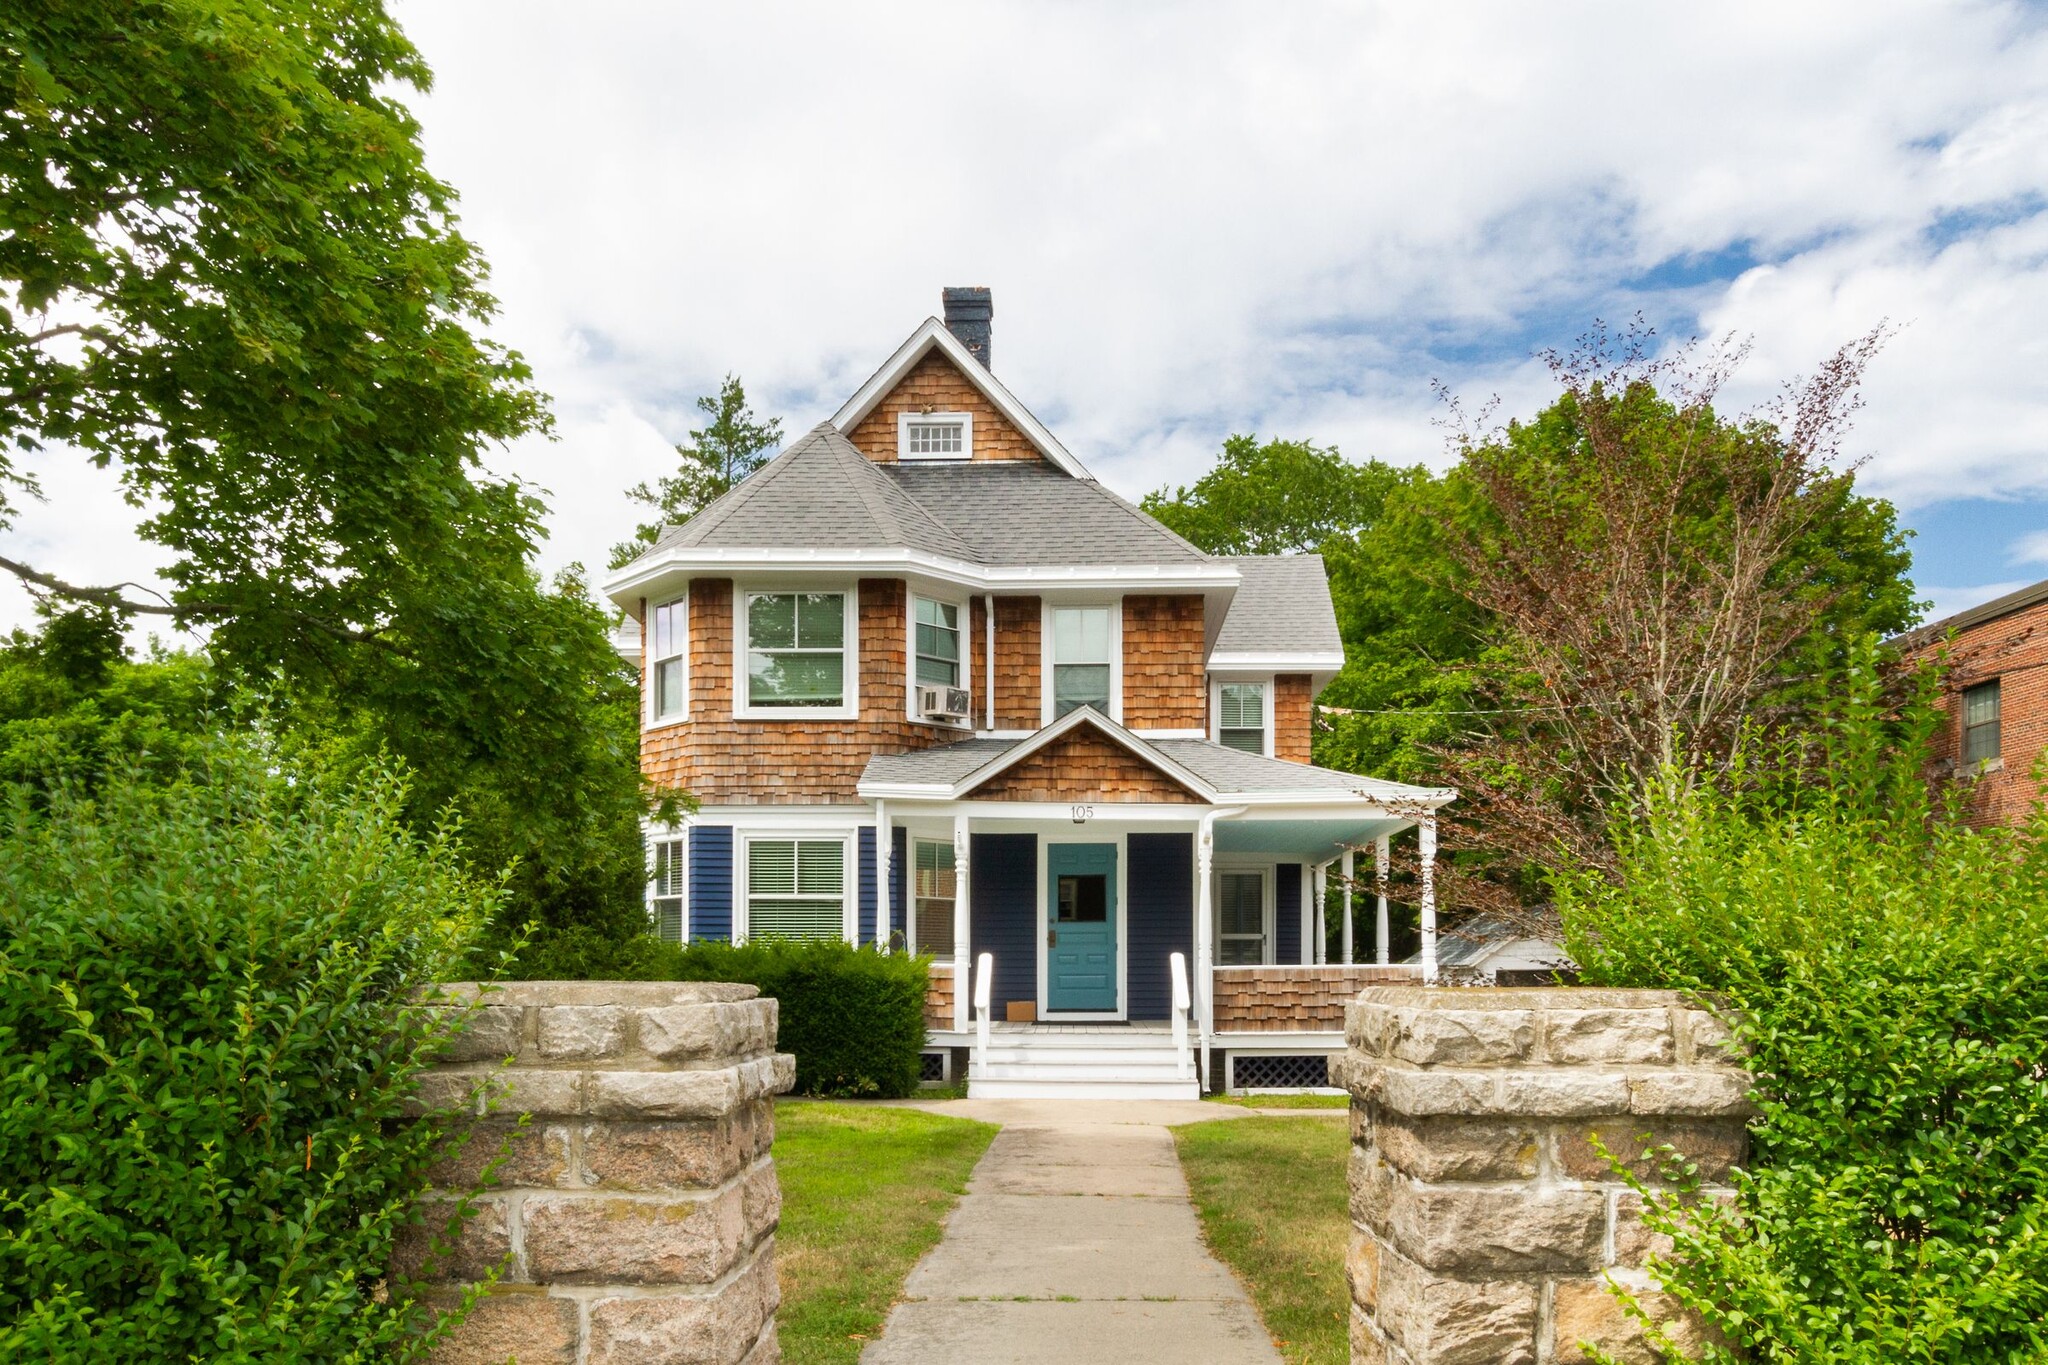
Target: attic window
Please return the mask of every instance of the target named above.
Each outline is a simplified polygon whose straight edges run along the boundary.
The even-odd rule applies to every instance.
[[[963,460],[971,458],[973,441],[972,414],[964,412],[911,412],[899,415],[898,459],[906,461],[933,460]]]

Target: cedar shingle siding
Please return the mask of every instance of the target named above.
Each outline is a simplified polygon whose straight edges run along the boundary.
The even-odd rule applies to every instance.
[[[997,629],[994,684],[996,691],[997,729],[1035,730],[1040,727],[1041,621],[1040,599],[1033,597],[996,597],[995,602]]]
[[[934,349],[916,364],[865,419],[849,434],[850,441],[870,459],[882,463],[895,463],[898,449],[898,416],[906,411],[969,412],[973,419],[973,460],[1039,460],[1038,451],[960,372],[946,356]]]
[[[1125,596],[1122,615],[1123,690],[1122,723],[1133,729],[1202,729],[1206,711],[1206,684],[1204,670],[1204,599],[1198,595]]]
[[[970,799],[1015,801],[1108,803],[1123,802],[1196,802],[1200,799],[1173,779],[1151,767],[1097,730],[1084,726],[1066,734],[969,792]]]
[[[1274,680],[1274,757],[1298,763],[1311,762],[1313,693],[1311,677],[1303,674],[1282,674]]]

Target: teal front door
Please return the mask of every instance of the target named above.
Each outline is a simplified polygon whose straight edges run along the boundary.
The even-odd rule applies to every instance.
[[[1049,843],[1047,847],[1047,1011],[1114,1012],[1118,1009],[1117,881],[1116,844]]]

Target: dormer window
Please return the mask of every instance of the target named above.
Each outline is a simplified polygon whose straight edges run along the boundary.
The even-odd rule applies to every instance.
[[[905,461],[954,461],[971,459],[973,436],[972,413],[963,412],[906,412],[899,416],[898,459]]]

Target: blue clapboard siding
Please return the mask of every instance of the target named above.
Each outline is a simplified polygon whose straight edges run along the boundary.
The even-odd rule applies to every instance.
[[[876,942],[876,895],[877,869],[875,832],[873,826],[863,825],[857,831],[858,884],[857,889],[857,943],[870,944]]]
[[[969,865],[971,950],[974,961],[985,951],[994,955],[990,1016],[1000,1019],[1007,1001],[1037,1001],[1037,987],[1036,836],[1031,834],[972,834]]]
[[[906,887],[908,852],[907,830],[900,825],[893,829],[893,849],[891,857],[890,887],[891,907],[890,923],[899,943],[907,942],[907,906]]]
[[[1302,963],[1301,900],[1302,885],[1301,864],[1281,863],[1275,869],[1275,904],[1276,928],[1275,963],[1283,965],[1298,965]]]
[[[1128,1017],[1133,1020],[1163,1020],[1171,1017],[1171,984],[1169,955],[1177,951],[1185,954],[1193,973],[1193,836],[1187,833],[1133,834],[1128,835]]]
[[[692,940],[731,940],[733,904],[732,827],[698,825],[691,828],[689,836],[689,871],[690,927]]]

